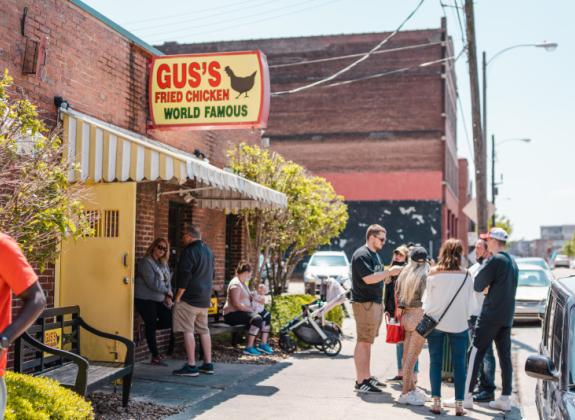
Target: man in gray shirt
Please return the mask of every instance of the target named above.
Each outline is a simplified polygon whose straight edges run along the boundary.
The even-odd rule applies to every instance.
[[[198,227],[191,227],[185,230],[182,240],[185,246],[180,257],[177,269],[176,282],[176,292],[173,316],[173,332],[183,332],[186,351],[188,360],[181,369],[173,371],[173,375],[184,376],[198,376],[200,372],[213,375],[213,365],[211,361],[211,339],[208,327],[208,310],[210,306],[213,279],[215,275],[213,254],[211,250],[201,239],[201,233]],[[195,340],[194,335],[197,331],[199,335],[204,356],[203,364],[198,368],[195,362]]]

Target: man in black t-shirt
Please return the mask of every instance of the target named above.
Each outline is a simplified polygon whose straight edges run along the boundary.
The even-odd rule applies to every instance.
[[[474,288],[476,292],[482,292],[486,295],[478,319],[469,359],[466,389],[465,408],[472,408],[473,402],[471,394],[476,384],[478,369],[488,347],[495,341],[500,363],[502,379],[502,394],[500,398],[489,403],[489,407],[506,411],[511,410],[511,402],[510,397],[512,389],[511,333],[515,304],[515,297],[518,280],[518,267],[514,260],[504,251],[508,236],[504,229],[494,228],[489,231],[487,242],[488,249],[494,256],[475,274]]]
[[[384,272],[384,267],[377,252],[381,250],[386,240],[386,229],[379,225],[370,225],[366,233],[366,244],[356,250],[352,257],[352,305],[357,331],[357,340],[354,355],[356,374],[355,390],[360,393],[382,393],[378,386],[386,386],[371,375],[370,368],[371,347],[378,334],[383,316],[383,283],[389,281],[391,276],[399,275],[402,267],[394,267]]]

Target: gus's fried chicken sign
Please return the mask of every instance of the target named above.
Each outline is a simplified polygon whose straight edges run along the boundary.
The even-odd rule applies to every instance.
[[[150,128],[161,129],[200,129],[266,127],[269,111],[270,92],[269,73],[265,55],[258,51],[210,54],[157,56],[150,60],[149,97],[150,114],[152,121]]]

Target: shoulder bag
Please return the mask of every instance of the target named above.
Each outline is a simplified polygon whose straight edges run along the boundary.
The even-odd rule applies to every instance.
[[[467,271],[464,279],[457,291],[441,315],[438,320],[436,320],[428,314],[424,314],[423,318],[418,324],[415,330],[418,334],[425,338],[427,338],[432,331],[434,330],[445,315],[450,307],[462,288],[468,278],[469,272]]]

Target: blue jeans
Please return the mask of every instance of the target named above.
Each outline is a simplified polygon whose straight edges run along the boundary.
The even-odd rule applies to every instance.
[[[466,354],[468,342],[468,334],[467,330],[459,333],[448,333],[435,329],[428,337],[428,348],[430,356],[430,371],[431,393],[433,397],[441,397],[441,391],[442,371],[444,342],[445,336],[449,337],[450,347],[452,355],[452,362],[454,373],[455,395],[455,400],[463,400],[465,393],[466,371],[465,362],[466,364]]]
[[[399,342],[401,343],[396,344],[396,351],[397,363],[398,371],[403,369],[402,368],[402,362],[404,346],[403,347],[403,342]],[[419,372],[418,367],[418,361],[416,361],[414,372],[417,373]]]

